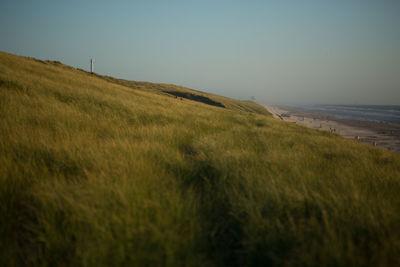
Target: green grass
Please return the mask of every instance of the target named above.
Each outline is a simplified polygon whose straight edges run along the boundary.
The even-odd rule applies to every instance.
[[[400,158],[397,154],[359,144],[330,133],[322,132],[275,120],[261,107],[254,103],[235,100],[171,85],[126,81],[91,74],[57,63],[20,57],[0,52],[0,266],[272,266],[295,265],[320,266],[394,266],[400,263]],[[185,99],[179,100],[163,92],[175,90],[197,94],[224,104],[225,109]]]

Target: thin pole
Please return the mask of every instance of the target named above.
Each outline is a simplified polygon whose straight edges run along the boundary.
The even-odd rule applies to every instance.
[[[92,59],[90,60],[91,66],[91,73],[95,72],[94,71],[94,59]]]

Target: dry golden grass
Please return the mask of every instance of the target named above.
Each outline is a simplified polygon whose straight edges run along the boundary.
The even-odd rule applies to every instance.
[[[299,265],[319,266],[324,265],[400,265],[400,160],[397,154],[357,144],[333,134],[313,130],[275,120],[254,103],[238,101],[175,86],[125,81],[89,74],[58,63],[41,61],[0,53],[0,265],[54,266],[65,265],[77,266],[164,265],[172,266]],[[184,99],[180,100],[165,94],[165,88],[200,94],[223,104],[228,108],[220,108]]]

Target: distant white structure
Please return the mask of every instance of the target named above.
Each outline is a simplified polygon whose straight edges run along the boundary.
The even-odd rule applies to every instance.
[[[94,60],[93,57],[90,61],[91,67],[90,69],[92,74],[94,71]]]

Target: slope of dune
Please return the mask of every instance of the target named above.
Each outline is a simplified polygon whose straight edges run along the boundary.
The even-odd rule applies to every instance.
[[[315,130],[277,120],[255,103],[235,100],[171,85],[127,81],[87,73],[59,63],[15,56],[0,51],[0,266],[212,266],[300,265],[307,266],[346,265],[395,266],[400,264],[400,157],[394,153],[358,144],[334,134]],[[204,98],[222,106],[204,103]]]

